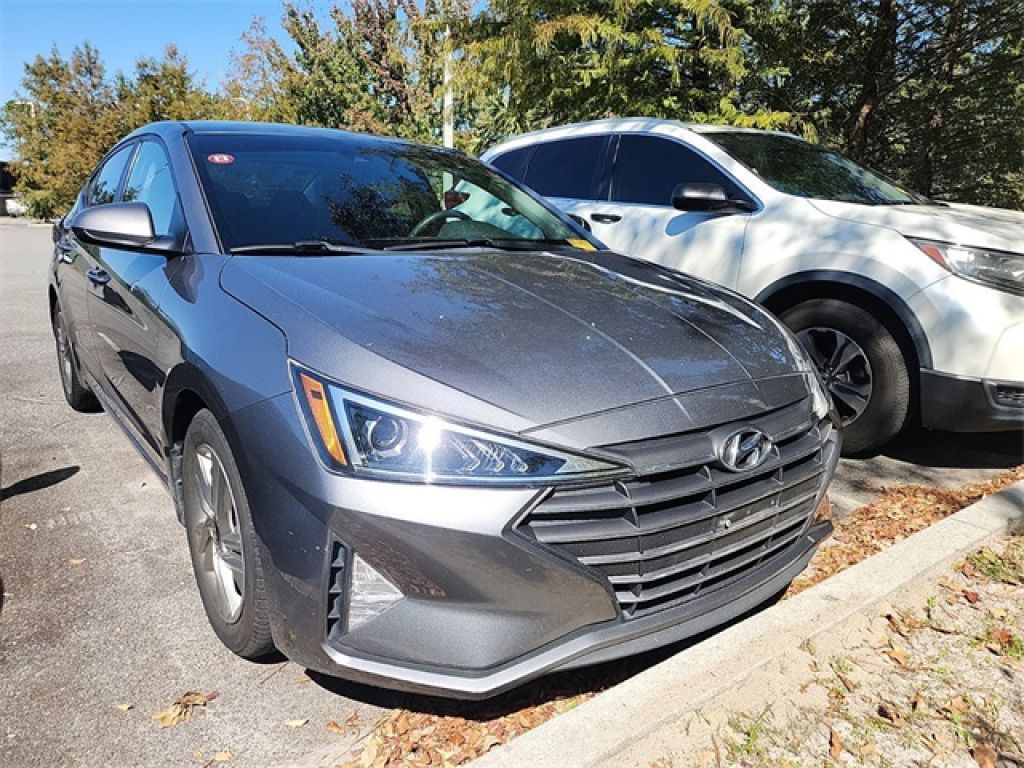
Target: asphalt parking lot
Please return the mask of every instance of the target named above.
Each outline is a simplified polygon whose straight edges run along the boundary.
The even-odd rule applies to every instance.
[[[219,750],[230,750],[233,765],[283,765],[302,756],[321,755],[325,765],[342,758],[392,705],[436,706],[330,680],[311,679],[295,664],[253,664],[237,658],[221,646],[206,623],[190,570],[185,539],[165,490],[110,420],[101,414],[78,414],[68,409],[61,394],[47,313],[46,274],[50,250],[49,228],[0,221],[0,482],[3,497],[0,522],[0,766],[205,765]],[[880,486],[907,483],[954,485],[981,478],[1024,461],[1020,435],[964,436],[918,433],[908,436],[880,458],[843,462],[833,494],[841,514],[867,501]],[[163,729],[150,717],[190,689],[219,695],[189,722]],[[331,719],[346,726],[340,734],[324,727]]]

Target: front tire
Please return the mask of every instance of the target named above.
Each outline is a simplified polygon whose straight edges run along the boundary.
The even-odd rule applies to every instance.
[[[73,410],[80,412],[95,412],[101,409],[100,404],[91,390],[81,381],[77,358],[62,309],[59,304],[53,310],[52,322],[57,354],[60,378],[63,392],[67,402]]]
[[[843,433],[843,455],[862,455],[876,451],[899,434],[907,423],[910,403],[910,378],[902,350],[890,331],[870,313],[851,303],[835,299],[804,301],[781,313],[780,318],[797,336],[821,373],[838,413]]]
[[[184,442],[182,471],[184,492],[184,513],[188,542],[195,576],[206,614],[213,629],[225,646],[243,658],[257,660],[272,654],[274,650],[259,550],[245,490],[227,439],[211,412],[205,409],[197,413],[190,424]]]

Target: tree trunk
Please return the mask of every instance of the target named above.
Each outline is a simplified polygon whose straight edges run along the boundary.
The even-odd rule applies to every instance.
[[[946,27],[940,46],[941,51],[936,79],[937,87],[931,112],[923,133],[917,170],[914,181],[916,190],[929,197],[933,192],[936,172],[938,152],[942,136],[946,114],[952,97],[952,88],[956,73],[956,67],[963,45],[963,25],[966,7],[966,0],[955,0],[950,10]]]
[[[894,0],[879,0],[875,29],[868,58],[865,64],[860,96],[852,113],[852,122],[848,137],[848,151],[854,160],[863,160],[867,152],[873,130],[876,114],[887,93],[886,83],[891,79],[894,62],[898,24],[898,3]]]

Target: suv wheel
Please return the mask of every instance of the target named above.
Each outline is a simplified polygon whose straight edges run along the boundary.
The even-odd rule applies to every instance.
[[[899,434],[907,421],[910,399],[910,379],[902,351],[890,331],[871,314],[858,306],[841,300],[828,299],[803,302],[781,313],[780,317],[794,332],[817,366],[832,397],[843,431],[843,455],[867,454],[881,447]]]
[[[263,658],[274,651],[259,552],[246,495],[228,442],[211,412],[203,409],[193,418],[185,437],[183,455],[184,516],[193,568],[204,607],[212,628],[224,644],[235,653],[249,659]]]
[[[94,394],[80,379],[77,357],[67,328],[62,309],[57,305],[54,310],[52,320],[62,389],[66,400],[73,410],[81,412],[95,412],[100,410],[100,405]]]

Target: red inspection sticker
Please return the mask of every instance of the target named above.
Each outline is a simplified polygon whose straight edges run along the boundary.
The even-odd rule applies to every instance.
[[[233,155],[225,153],[216,153],[214,154],[210,154],[207,159],[209,163],[216,164],[232,164],[235,160]]]

